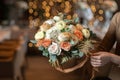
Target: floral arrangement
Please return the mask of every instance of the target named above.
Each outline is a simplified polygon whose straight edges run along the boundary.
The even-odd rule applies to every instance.
[[[35,44],[38,49],[43,52],[43,56],[45,56],[49,58],[49,62],[54,66],[59,66],[59,65],[64,63],[73,58],[81,58],[81,57],[90,55],[90,53],[89,51],[94,48],[94,47],[93,43],[92,38],[94,34],[85,26],[81,26],[83,25],[79,24],[79,19],[77,18],[70,19],[66,19],[66,16],[64,14],[60,13],[56,16],[55,16],[52,18],[45,21],[44,21],[42,25],[40,25],[39,29],[35,35],[35,40],[31,40],[31,42]]]

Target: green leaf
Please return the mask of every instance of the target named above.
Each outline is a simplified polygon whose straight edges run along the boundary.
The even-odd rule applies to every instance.
[[[79,52],[79,57],[83,57],[84,53],[83,52]]]
[[[69,24],[73,22],[72,20],[64,19],[64,23],[65,21],[68,25]]]
[[[74,54],[78,53],[78,50],[70,51]]]
[[[46,50],[43,51],[43,56],[49,57],[47,56],[49,56],[49,52]]]
[[[54,63],[57,59],[56,55],[50,55],[49,58],[49,62]]]
[[[76,23],[79,23],[79,18],[78,17],[74,19],[75,24]]]
[[[62,29],[61,32],[65,32],[65,29]]]
[[[70,30],[70,28],[65,28],[65,32],[69,32]]]
[[[41,46],[37,48],[39,49],[37,50],[43,51],[45,48],[42,46]]]
[[[72,40],[70,40],[70,44],[73,45],[76,43]]]
[[[61,62],[62,64],[68,61],[70,59],[67,57],[63,57]]]
[[[30,42],[35,44],[36,43],[38,42],[35,40],[30,40]]]

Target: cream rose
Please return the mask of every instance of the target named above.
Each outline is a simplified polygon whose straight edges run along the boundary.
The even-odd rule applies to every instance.
[[[52,46],[51,44],[48,48],[49,53],[51,54],[60,55],[61,51],[61,49],[57,43],[52,42]]]
[[[43,23],[40,27],[41,32],[42,31],[46,31],[45,32],[49,29],[51,28],[50,24],[46,23]]]
[[[82,29],[83,36],[86,38],[89,38],[90,37],[90,33],[88,29]]]
[[[38,31],[35,35],[35,40],[43,39],[44,37],[45,36],[43,31]]]
[[[60,33],[58,37],[58,40],[62,42],[63,41],[67,41],[71,39],[71,36],[69,32],[62,32],[64,33]]]
[[[59,21],[54,25],[58,28],[57,29],[61,30],[65,28],[66,24],[63,20]]]

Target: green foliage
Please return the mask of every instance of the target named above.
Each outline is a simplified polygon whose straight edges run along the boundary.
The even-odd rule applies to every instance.
[[[39,45],[38,50],[43,51],[46,49],[42,46],[40,46]]]
[[[50,55],[49,56],[49,61],[50,63],[54,63],[57,59],[57,56],[52,54]]]
[[[30,42],[35,44],[36,43],[38,42],[35,40],[30,40]]]
[[[49,57],[49,53],[47,49],[43,50],[43,56]]]

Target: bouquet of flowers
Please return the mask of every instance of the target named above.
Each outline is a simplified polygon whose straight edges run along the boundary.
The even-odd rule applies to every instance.
[[[54,66],[59,66],[59,65],[64,63],[73,58],[83,58],[81,57],[90,55],[90,49],[93,49],[94,47],[92,39],[91,39],[94,34],[90,30],[90,29],[80,24],[79,25],[78,18],[70,19],[66,19],[65,15],[61,13],[60,13],[56,16],[55,16],[52,18],[45,21],[44,21],[42,25],[40,25],[39,29],[35,35],[35,40],[31,40],[31,42],[35,44],[38,48],[39,50],[43,52],[42,55],[47,57],[49,58],[49,62]]]

